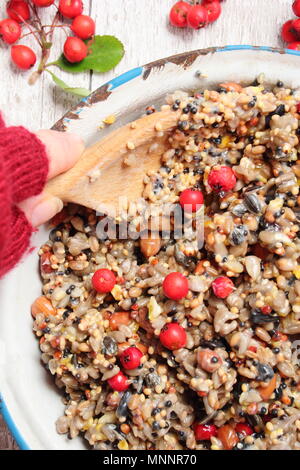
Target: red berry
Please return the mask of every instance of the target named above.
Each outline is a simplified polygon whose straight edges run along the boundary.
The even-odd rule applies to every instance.
[[[184,210],[186,212],[190,213],[195,212],[203,205],[204,199],[203,194],[201,191],[193,189],[185,189],[180,195],[179,201],[181,206]]]
[[[244,436],[248,436],[253,434],[254,432],[254,430],[248,424],[244,423],[237,423],[235,427],[235,431],[238,433],[243,435]]]
[[[211,23],[217,20],[219,17],[221,13],[222,9],[220,4],[219,1],[211,1],[207,2],[206,0],[201,4],[207,9],[208,15],[208,23]]]
[[[295,40],[299,40],[300,38],[300,18],[297,19],[293,21],[292,20],[291,31],[294,34],[293,39],[290,39],[292,40],[287,42],[293,42]]]
[[[105,269],[100,269],[95,272],[92,278],[92,284],[95,290],[100,293],[106,293],[111,292],[116,283],[116,276],[111,270],[103,268]]]
[[[297,39],[294,33],[293,32],[293,26],[294,20],[289,20],[283,24],[281,31],[281,36],[284,41],[289,43],[294,41]]]
[[[95,23],[93,19],[89,16],[85,15],[79,15],[74,19],[72,23],[71,28],[74,34],[75,34],[82,39],[87,39],[91,37],[95,34]]]
[[[26,46],[22,45],[14,45],[11,49],[11,57],[13,62],[21,69],[26,70],[32,67],[33,67],[36,62],[36,55],[32,49]]]
[[[19,23],[23,23],[21,22],[26,21],[30,18],[30,10],[28,4],[23,0],[10,0],[7,4],[6,8],[8,16]]]
[[[88,53],[88,49],[86,45],[80,38],[74,37],[68,37],[64,45],[64,55],[66,58],[70,63],[76,63],[81,61],[86,57]]]
[[[133,346],[124,350],[121,355],[120,358],[121,363],[124,369],[129,370],[135,369],[135,368],[139,367],[143,353],[137,348]]]
[[[233,189],[236,183],[236,178],[233,171],[230,167],[222,166],[217,169],[211,170],[208,177],[208,183],[213,190],[220,192],[225,192],[229,191]]]
[[[215,425],[211,424],[195,424],[194,426],[194,430],[195,438],[197,441],[210,440],[211,437],[215,437],[217,434],[217,428]]]
[[[182,348],[186,345],[187,338],[185,329],[177,323],[166,323],[162,329],[159,337],[161,344],[165,347],[170,350],[176,350]]]
[[[187,22],[190,27],[196,29],[201,29],[201,28],[206,26],[208,22],[208,12],[206,8],[204,6],[195,4],[197,5],[195,5],[191,6],[187,16]]]
[[[9,18],[0,22],[0,36],[2,37],[3,41],[7,43],[8,44],[12,44],[17,41],[20,37],[21,35],[21,28],[18,22]]]
[[[121,392],[127,390],[129,386],[128,380],[126,376],[120,370],[120,372],[111,378],[107,381],[110,386],[113,390]]]
[[[165,295],[170,299],[175,300],[179,300],[183,298],[187,295],[188,291],[188,281],[186,277],[182,274],[178,272],[172,272],[166,276],[163,282],[163,290]]]
[[[72,19],[79,15],[81,15],[83,11],[83,4],[82,0],[60,0],[59,4],[59,8],[58,6],[60,12],[64,17]]]
[[[287,45],[287,48],[290,49],[299,51],[300,49],[300,41],[294,41],[296,42],[292,42]]]
[[[297,112],[298,113],[300,114],[300,102],[299,103],[298,102],[296,106]]]
[[[296,16],[300,17],[300,0],[295,0],[292,6],[293,11]]]
[[[187,15],[190,9],[191,9],[191,5],[188,3],[184,1],[179,1],[171,8],[169,16],[169,20],[172,26],[179,27],[183,28],[187,26]]]
[[[32,0],[32,1],[36,6],[43,7],[47,7],[53,4],[55,0]]]
[[[232,292],[234,288],[234,285],[230,278],[229,278],[225,276],[221,276],[217,278],[212,282],[212,288],[214,293],[216,297],[224,299],[228,297]]]

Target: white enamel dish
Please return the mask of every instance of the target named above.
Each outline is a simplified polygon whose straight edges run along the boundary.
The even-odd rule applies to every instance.
[[[104,85],[66,114],[54,127],[59,130],[77,132],[90,145],[112,129],[136,118],[143,112],[146,106],[162,102],[166,94],[178,89],[194,90],[225,81],[239,81],[251,83],[260,73],[264,73],[268,82],[276,82],[280,79],[287,87],[300,88],[300,57],[298,52],[285,50],[276,50],[265,47],[239,46],[229,46],[224,48],[214,48],[187,53],[161,60],[145,66],[134,69]],[[32,319],[30,313],[30,305],[41,292],[41,284],[38,272],[38,248],[47,238],[47,231],[43,226],[32,240],[33,251],[11,272],[0,282],[0,389],[1,393],[0,410],[21,449],[67,450],[87,448],[81,438],[68,441],[67,437],[58,435],[55,429],[55,421],[63,412],[64,408],[59,393],[54,386],[50,376],[41,365],[38,344],[32,332]],[[114,125],[100,132],[99,125],[109,114],[115,114],[119,117]],[[199,78],[199,71],[208,78]]]

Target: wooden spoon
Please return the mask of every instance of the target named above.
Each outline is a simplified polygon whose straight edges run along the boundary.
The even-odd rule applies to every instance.
[[[105,138],[86,150],[73,168],[49,181],[46,186],[46,191],[52,195],[59,197],[64,203],[73,202],[110,215],[118,215],[122,209],[126,209],[129,203],[141,197],[144,188],[143,181],[145,174],[150,170],[157,170],[161,165],[161,157],[167,147],[170,131],[176,126],[180,113],[169,109],[151,114],[143,117],[112,132]],[[124,200],[120,208],[120,197]]]

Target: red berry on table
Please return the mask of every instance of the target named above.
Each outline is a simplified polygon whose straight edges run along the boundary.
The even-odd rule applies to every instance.
[[[177,323],[166,323],[162,329],[159,337],[161,344],[165,347],[170,350],[176,350],[182,348],[186,345],[187,338],[185,329]]]
[[[56,0],[32,0],[33,3],[37,6],[42,7],[46,7],[51,6],[54,2]]]
[[[240,434],[244,436],[244,437],[247,436],[251,435],[255,432],[254,431],[251,426],[245,423],[237,423],[235,427],[235,431]]]
[[[233,171],[230,167],[224,166],[219,167],[219,168],[211,170],[208,177],[208,183],[211,188],[216,191],[221,192],[225,192],[229,191],[233,189],[236,183],[236,179],[235,175]]]
[[[178,272],[172,272],[166,276],[163,282],[163,291],[166,296],[170,299],[175,300],[179,300],[183,298],[187,295],[188,291],[188,281],[186,277],[182,274]]]
[[[203,205],[204,201],[203,193],[201,191],[190,188],[192,189],[187,189],[183,191],[180,195],[179,202],[184,211],[190,213],[195,212]]]
[[[211,23],[217,20],[219,17],[222,11],[221,5],[220,5],[219,1],[211,1],[207,2],[206,0],[201,4],[207,9],[208,15],[208,23]]]
[[[21,28],[18,22],[15,21],[10,18],[6,19],[5,19],[0,22],[0,35],[4,42],[8,44],[12,44],[14,43],[20,38],[21,34]]]
[[[85,15],[78,15],[73,21],[71,26],[71,30],[80,38],[83,39],[87,39],[91,37],[95,34],[95,23],[93,19],[89,16]]]
[[[116,283],[116,276],[111,270],[103,268],[104,269],[100,269],[95,272],[92,278],[92,284],[95,290],[100,293],[106,293],[111,292]]]
[[[10,0],[7,4],[6,8],[8,16],[19,23],[23,23],[21,22],[26,21],[30,18],[30,10],[28,4],[28,3],[23,0]]]
[[[300,38],[300,17],[292,22],[291,30],[294,35],[294,39],[291,40],[293,43],[293,40],[299,40]],[[289,40],[288,42],[290,42]]]
[[[179,1],[171,8],[169,16],[169,20],[172,26],[183,28],[187,26],[187,15],[190,9],[191,9],[191,5],[188,3],[184,1]]]
[[[124,369],[129,370],[135,369],[140,366],[141,360],[142,356],[143,358],[143,353],[136,347],[133,346],[128,348],[123,351],[120,357],[120,361]]]
[[[88,49],[86,45],[80,38],[74,37],[68,37],[64,45],[64,55],[67,60],[71,63],[76,63],[81,61],[86,57],[88,53]]]
[[[300,17],[300,0],[295,0],[292,6],[293,11],[295,15]]]
[[[231,279],[225,276],[220,276],[215,279],[212,283],[212,288],[214,293],[216,297],[224,299],[228,297],[233,291],[234,287],[234,285]]]
[[[33,67],[36,62],[36,55],[32,49],[26,46],[22,45],[14,45],[11,49],[11,57],[13,62],[21,69],[26,70],[32,67]]]
[[[197,441],[201,441],[210,440],[211,437],[215,437],[217,434],[217,428],[215,425],[211,424],[195,424],[194,427],[194,432],[195,438]]]
[[[120,372],[111,378],[107,381],[110,386],[113,390],[121,392],[127,390],[130,384],[129,385],[128,380],[126,376],[120,370]]]
[[[60,13],[65,17],[71,19],[76,17],[77,16],[82,14],[83,10],[83,4],[82,0],[60,0],[58,8]]]
[[[300,49],[300,41],[294,41],[296,42],[292,42],[287,45],[287,49],[290,49],[299,51]]]
[[[281,36],[284,41],[289,43],[295,41],[297,38],[294,33],[293,30],[293,26],[294,20],[290,20],[286,22],[285,22],[282,27],[281,30]]]
[[[194,29],[201,29],[201,28],[206,26],[208,22],[208,12],[206,8],[204,6],[195,4],[191,7],[189,11],[187,16],[187,20],[188,26],[189,26]]]

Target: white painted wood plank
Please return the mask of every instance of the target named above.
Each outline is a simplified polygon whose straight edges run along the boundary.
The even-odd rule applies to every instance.
[[[199,48],[232,44],[246,44],[276,46],[282,46],[279,36],[280,25],[288,19],[293,16],[291,6],[293,0],[225,0],[222,4],[223,11],[221,16],[214,24],[198,31],[187,29],[181,30],[168,25],[168,13],[175,0],[93,0],[92,5],[93,16],[96,17],[98,31],[107,34],[116,34],[124,43],[126,50],[126,54],[122,62],[112,71],[104,75],[93,74],[92,84],[94,89],[115,75],[132,68],[166,56]]]
[[[0,111],[2,111],[7,122],[11,124],[18,124],[24,125],[31,129],[46,128],[51,126],[67,109],[78,101],[78,98],[72,96],[59,89],[54,85],[50,76],[45,72],[33,87],[27,83],[32,71],[24,72],[18,71],[15,66],[11,64],[9,48],[1,43],[0,53],[1,73]],[[57,76],[65,81],[72,86],[81,86],[89,89],[90,77],[89,72],[77,75],[63,72],[55,66],[50,68]],[[55,32],[55,37],[49,62],[58,58],[62,51],[65,36],[67,35],[59,28]],[[43,24],[49,24],[55,13],[55,6],[50,8],[40,9],[43,20]],[[32,38],[27,38],[20,42],[33,48],[39,56],[40,49],[37,43]],[[0,18],[6,16],[5,9],[6,2],[1,2],[0,11]],[[89,13],[91,0],[85,0],[85,13]]]

